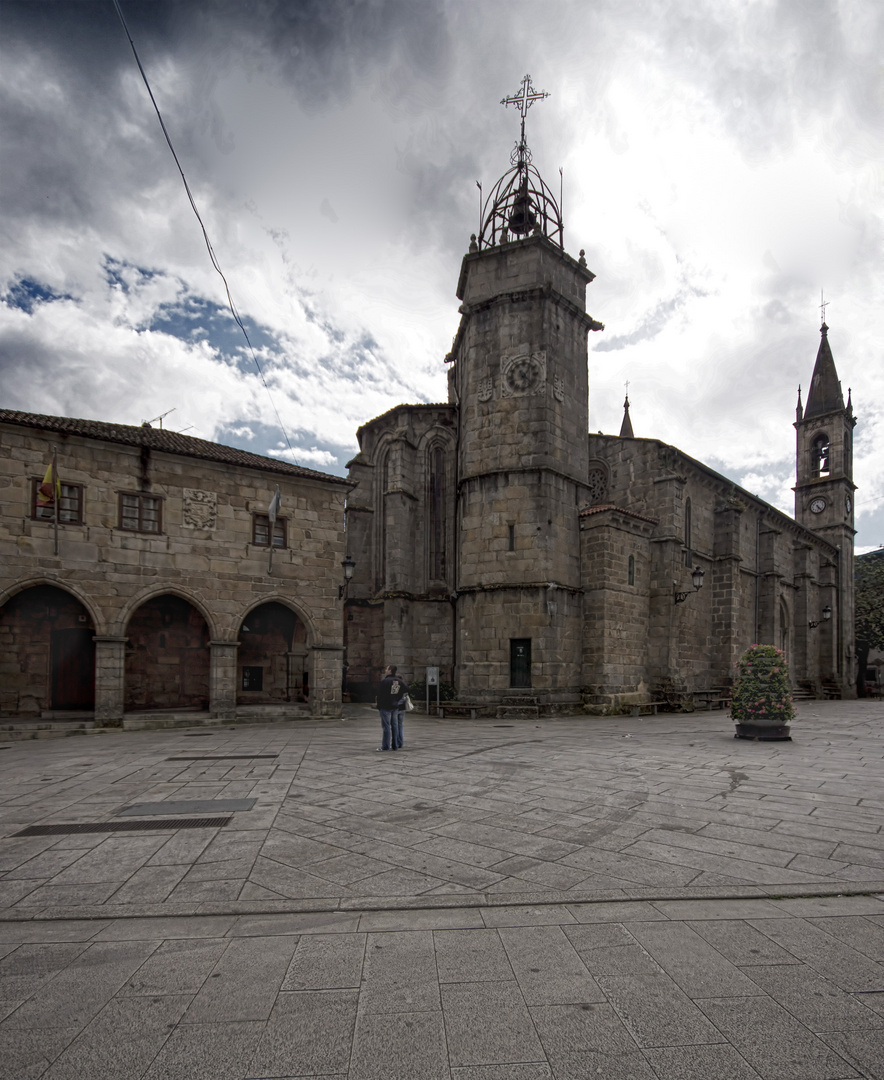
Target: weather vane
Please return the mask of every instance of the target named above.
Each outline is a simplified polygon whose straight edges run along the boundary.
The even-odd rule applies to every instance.
[[[500,103],[507,107],[511,104],[516,106],[521,115],[521,146],[525,145],[525,118],[528,110],[533,103],[550,96],[548,92],[537,91],[532,87],[530,76],[526,74],[521,82],[521,88],[519,92],[511,96],[503,98]]]

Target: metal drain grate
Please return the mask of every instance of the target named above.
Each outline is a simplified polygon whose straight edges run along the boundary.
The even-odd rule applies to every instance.
[[[12,836],[45,836],[90,833],[110,833],[115,832],[172,830],[202,828],[223,828],[231,821],[231,816],[220,817],[137,820],[91,823],[79,822],[28,826]]]
[[[216,761],[239,760],[256,760],[271,759],[275,760],[280,755],[276,754],[235,754],[231,755],[193,756],[180,756],[168,757],[166,761]]]

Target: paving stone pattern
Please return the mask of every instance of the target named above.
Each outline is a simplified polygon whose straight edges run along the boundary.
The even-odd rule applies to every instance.
[[[276,759],[169,762],[185,741],[180,733],[144,732],[15,745],[0,760],[0,1078],[308,1080],[563,1080],[602,1077],[606,1080],[833,1080],[884,1077],[884,718],[876,703],[834,702],[804,707],[792,743],[762,744],[733,740],[727,717],[708,714],[621,720],[530,720],[504,730],[487,723],[408,719],[404,753],[376,755],[377,714],[353,707],[346,721],[218,729],[210,754],[276,753]],[[256,799],[224,829],[15,837],[28,824],[111,820],[135,802]]]

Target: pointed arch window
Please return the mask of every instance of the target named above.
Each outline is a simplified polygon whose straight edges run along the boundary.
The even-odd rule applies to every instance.
[[[430,448],[428,467],[428,563],[429,577],[431,581],[445,581],[447,572],[445,484],[445,453],[441,446],[437,445]]]
[[[685,566],[689,567],[693,567],[692,536],[692,510],[691,499],[689,498],[685,502],[684,519],[684,535],[685,553],[684,558]]]
[[[378,478],[379,482],[377,496],[377,557],[375,586],[377,591],[386,588],[387,582],[387,551],[388,541],[387,518],[387,504],[386,495],[390,488],[392,472],[391,454],[388,449],[381,459]]]
[[[823,432],[813,438],[811,450],[812,477],[827,477],[830,473],[830,446],[828,436]]]

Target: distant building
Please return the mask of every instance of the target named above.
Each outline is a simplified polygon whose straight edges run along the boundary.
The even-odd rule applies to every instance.
[[[214,717],[231,718],[277,712],[340,716],[342,647],[339,587],[344,550],[343,509],[346,480],[169,431],[0,410],[0,715],[39,716],[85,713],[104,723],[118,723],[126,715],[208,710]],[[278,487],[281,497],[275,521],[269,506]]]
[[[422,680],[427,666],[438,666],[463,700],[491,703],[529,701],[553,708],[601,710],[726,686],[740,654],[753,642],[773,643],[785,651],[795,683],[854,697],[852,404],[843,400],[824,323],[806,407],[798,406],[794,520],[671,445],[634,435],[627,399],[620,436],[588,435],[587,333],[605,329],[586,313],[585,290],[594,277],[584,262],[565,253],[560,208],[530,161],[523,135],[514,162],[485,203],[481,227],[462,263],[457,289],[462,319],[449,357],[449,401],[443,404],[397,406],[358,429],[359,452],[349,465],[354,488],[347,501],[347,546],[357,565],[346,602],[345,632],[350,686],[358,695],[383,661],[397,662],[408,680]]]

